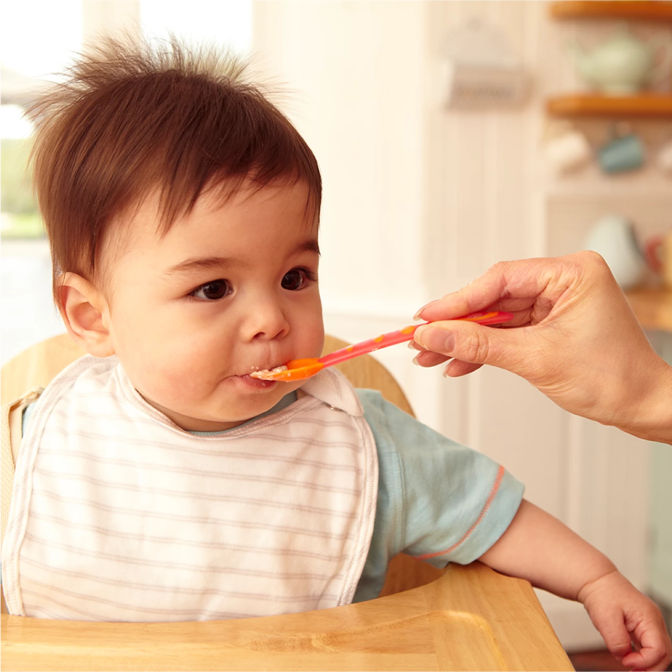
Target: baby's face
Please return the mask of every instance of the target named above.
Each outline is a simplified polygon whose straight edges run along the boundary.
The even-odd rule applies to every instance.
[[[177,221],[164,237],[156,231],[158,198],[149,199],[133,216],[119,246],[102,258],[111,342],[135,388],[150,403],[186,430],[214,431],[233,427],[270,408],[301,383],[265,382],[247,375],[256,369],[273,368],[291,359],[320,355],[324,336],[318,281],[317,221],[306,212],[307,188],[302,182],[292,186],[268,186],[255,193],[246,189],[221,205],[211,193],[201,197],[189,215]]]

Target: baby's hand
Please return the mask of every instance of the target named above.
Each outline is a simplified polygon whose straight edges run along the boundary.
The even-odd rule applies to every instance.
[[[583,586],[578,595],[578,599],[583,603],[594,624],[602,636],[609,650],[623,666],[635,670],[665,670],[672,659],[672,644],[661,613],[655,603],[640,592],[617,571],[613,571]]]

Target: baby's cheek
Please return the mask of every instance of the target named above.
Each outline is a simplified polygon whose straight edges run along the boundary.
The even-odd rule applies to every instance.
[[[148,352],[148,361],[152,361],[152,368],[154,369],[151,373],[157,384],[167,388],[194,387],[213,374],[214,363],[212,357],[205,354],[210,351],[198,339],[193,337],[188,339],[181,339],[176,343],[171,344],[166,342],[157,344],[154,352]]]
[[[181,362],[175,358],[166,358],[159,361],[154,360],[150,367],[145,368],[141,377],[136,383],[136,387],[143,396],[160,404],[177,410],[177,406],[183,404],[194,397],[198,397],[199,390],[203,385],[204,381],[198,370],[186,362]]]
[[[171,367],[163,371],[156,381],[157,388],[157,393],[174,403],[181,402],[187,402],[191,399],[197,399],[201,397],[204,388],[207,384],[207,379],[203,373],[194,368],[186,367],[173,368]]]

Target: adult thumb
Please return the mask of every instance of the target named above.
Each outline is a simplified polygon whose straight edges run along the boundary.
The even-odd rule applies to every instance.
[[[486,364],[512,370],[520,360],[519,352],[521,344],[514,329],[500,329],[460,320],[440,321],[419,327],[414,334],[414,341],[424,349],[465,362],[476,364]]]

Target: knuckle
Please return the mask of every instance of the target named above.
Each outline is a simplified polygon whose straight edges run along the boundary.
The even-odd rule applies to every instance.
[[[581,264],[593,268],[597,271],[605,272],[609,272],[609,268],[607,263],[601,254],[593,250],[584,250],[579,253],[581,260]]]
[[[459,341],[455,354],[461,359],[473,363],[484,363],[488,361],[489,349],[489,344],[488,339],[484,337],[482,333],[478,331],[469,334],[460,345]]]

